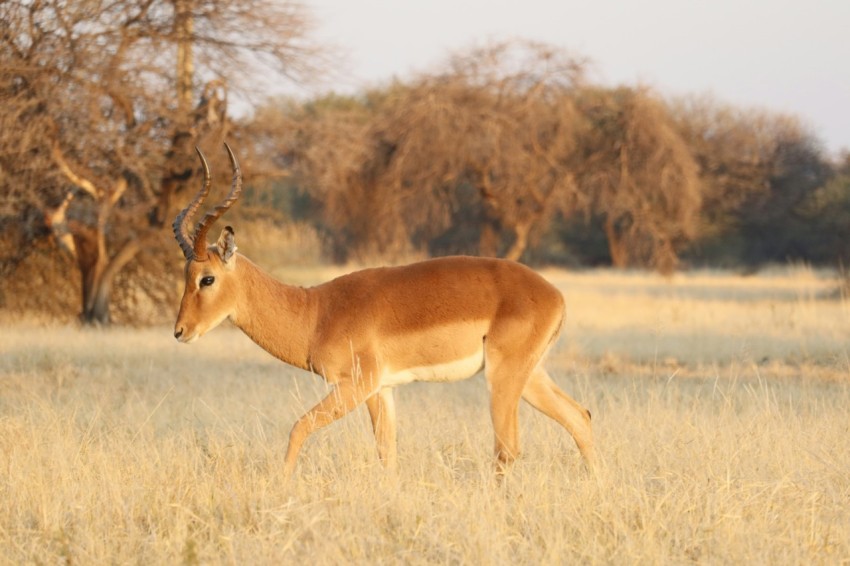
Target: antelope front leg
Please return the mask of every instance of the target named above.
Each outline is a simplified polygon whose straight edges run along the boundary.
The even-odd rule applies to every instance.
[[[337,385],[332,392],[306,413],[296,422],[291,431],[284,466],[284,478],[288,481],[291,477],[295,469],[298,455],[304,442],[311,433],[331,423],[347,414],[363,402],[372,392],[367,389],[352,382],[344,382]]]

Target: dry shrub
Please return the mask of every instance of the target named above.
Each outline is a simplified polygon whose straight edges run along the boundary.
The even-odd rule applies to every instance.
[[[249,222],[239,221],[234,224],[239,250],[254,262],[268,270],[278,267],[295,265],[310,266],[327,263],[326,243],[314,227],[305,222],[279,222],[268,219],[256,219]]]
[[[6,318],[60,322],[76,321],[81,309],[81,289],[79,272],[73,260],[47,239],[36,240],[33,249],[0,280],[0,305]],[[150,325],[170,322],[176,311],[182,289],[182,270],[184,259],[171,234],[164,232],[147,240],[146,248],[118,274],[112,293],[111,318],[114,323],[122,325]],[[241,251],[269,271],[319,266],[326,263],[324,241],[313,227],[302,223],[277,223],[267,219],[237,222],[237,240]],[[312,276],[308,281],[314,283],[320,280]]]
[[[5,318],[65,323],[77,320],[81,309],[81,286],[79,270],[73,260],[47,239],[35,241],[33,250],[10,271],[6,277],[0,279],[0,302]],[[172,245],[164,246],[162,238],[156,240],[118,275],[112,293],[113,298],[110,311],[113,322],[120,324],[160,324],[170,319],[179,297],[180,287],[178,278],[182,273],[179,267],[182,263],[172,254]]]
[[[0,306],[6,316],[37,318],[67,322],[75,318],[80,309],[80,279],[72,260],[68,255],[63,253],[49,240],[42,239],[32,242],[32,250],[0,279]]]

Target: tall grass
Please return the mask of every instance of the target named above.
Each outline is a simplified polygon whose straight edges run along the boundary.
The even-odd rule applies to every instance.
[[[169,329],[89,331],[18,324],[0,330],[0,563],[141,563],[146,564],[309,563],[840,563],[850,561],[850,372],[847,353],[850,322],[845,304],[825,297],[831,283],[810,272],[748,279],[706,273],[666,280],[638,274],[545,274],[565,290],[570,322],[548,365],[558,382],[591,410],[602,464],[594,475],[584,471],[573,442],[558,425],[523,405],[521,419],[524,454],[502,482],[494,481],[486,387],[481,377],[457,384],[414,384],[397,389],[400,470],[391,476],[378,465],[368,419],[363,409],[311,437],[303,450],[295,479],[285,486],[279,478],[289,426],[327,391],[320,379],[279,364],[231,327],[218,329],[190,347],[175,344]]]

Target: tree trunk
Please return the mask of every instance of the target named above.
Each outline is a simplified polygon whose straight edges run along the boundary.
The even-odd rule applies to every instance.
[[[80,272],[81,288],[81,309],[79,315],[80,321],[84,324],[93,324],[108,323],[108,304],[107,307],[105,320],[102,312],[98,313],[99,319],[95,316],[94,309],[101,276],[105,268],[105,259],[100,252],[97,230],[72,220],[68,224],[68,228],[73,236],[73,254]]]
[[[178,38],[176,67],[177,77],[177,92],[179,115],[187,124],[192,108],[194,66],[193,49],[193,32],[194,26],[192,10],[192,0],[175,0],[175,16],[174,29]]]
[[[73,235],[75,255],[81,278],[81,311],[79,317],[82,323],[88,325],[108,325],[111,321],[109,309],[112,289],[115,277],[141,250],[145,235],[127,241],[113,257],[109,258],[105,251],[105,234],[94,228],[72,221],[67,225]]]
[[[606,236],[612,265],[617,268],[623,268],[627,267],[628,261],[628,254],[627,247],[622,236],[617,229],[616,223],[611,217],[606,215],[604,226]]]
[[[91,291],[90,295],[86,297],[86,305],[80,316],[81,322],[85,325],[97,326],[110,324],[111,320],[109,310],[111,291],[111,284],[104,284],[101,280]]]
[[[528,245],[528,236],[531,226],[530,222],[519,223],[514,227],[515,239],[513,243],[507,252],[504,258],[514,261],[519,261]]]
[[[479,255],[485,257],[498,257],[501,239],[500,234],[496,227],[492,223],[488,222],[482,226],[479,238]]]

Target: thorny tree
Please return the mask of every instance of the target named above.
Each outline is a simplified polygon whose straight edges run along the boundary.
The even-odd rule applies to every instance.
[[[570,94],[581,79],[583,62],[548,46],[529,42],[507,42],[457,55],[449,61],[447,72],[424,75],[409,84],[396,84],[358,100],[332,97],[306,105],[267,111],[254,125],[259,131],[268,130],[269,118],[287,116],[292,120],[285,128],[272,128],[293,133],[274,142],[299,179],[321,205],[333,241],[345,242],[344,250],[365,257],[429,248],[450,230],[462,229],[474,234],[452,240],[474,240],[472,247],[447,250],[519,258],[531,241],[557,213],[574,209],[577,197],[571,166],[574,144],[575,110]]]
[[[477,217],[461,219],[476,224],[479,231],[478,254],[499,255],[518,261],[534,236],[547,227],[555,213],[570,214],[577,206],[578,194],[573,174],[577,114],[571,97],[581,80],[582,62],[561,51],[538,43],[504,43],[452,58],[447,73],[425,77],[389,99],[379,132],[385,145],[391,148],[383,181],[400,193],[414,191],[417,195],[444,194],[443,203],[477,211]],[[462,187],[473,189],[472,203],[463,201]]]
[[[193,178],[193,145],[218,145],[228,133],[226,107],[228,90],[236,92],[252,68],[263,67],[296,78],[309,74],[313,51],[304,40],[309,24],[298,4],[268,0],[223,3],[212,0],[129,0],[37,1],[6,1],[0,5],[0,181],[5,196],[0,213],[4,233],[14,233],[19,245],[3,261],[5,277],[26,254],[31,241],[48,231],[74,259],[82,278],[81,319],[87,323],[108,323],[111,291],[115,276],[160,235],[169,218],[172,197]]]
[[[663,272],[672,272],[678,261],[678,251],[697,234],[701,198],[698,168],[684,141],[661,103],[644,90],[621,87],[617,89],[584,89],[576,101],[585,120],[579,139],[581,154],[576,174],[581,190],[588,200],[590,214],[601,221],[606,236],[612,264],[616,267],[637,266],[651,266]]]
[[[681,246],[696,234],[700,202],[698,168],[661,102],[639,89],[604,90],[582,84],[583,62],[556,49],[536,43],[508,42],[462,54],[451,59],[446,72],[424,75],[413,81],[373,92],[361,100],[331,98],[262,115],[262,126],[293,133],[277,140],[278,151],[289,158],[294,172],[320,204],[333,240],[346,243],[339,248],[364,255],[386,255],[407,249],[499,255],[516,260],[558,219],[574,220],[580,212],[602,223],[615,266],[639,265],[668,271],[675,266]],[[283,129],[271,116],[288,116],[292,121]]]

